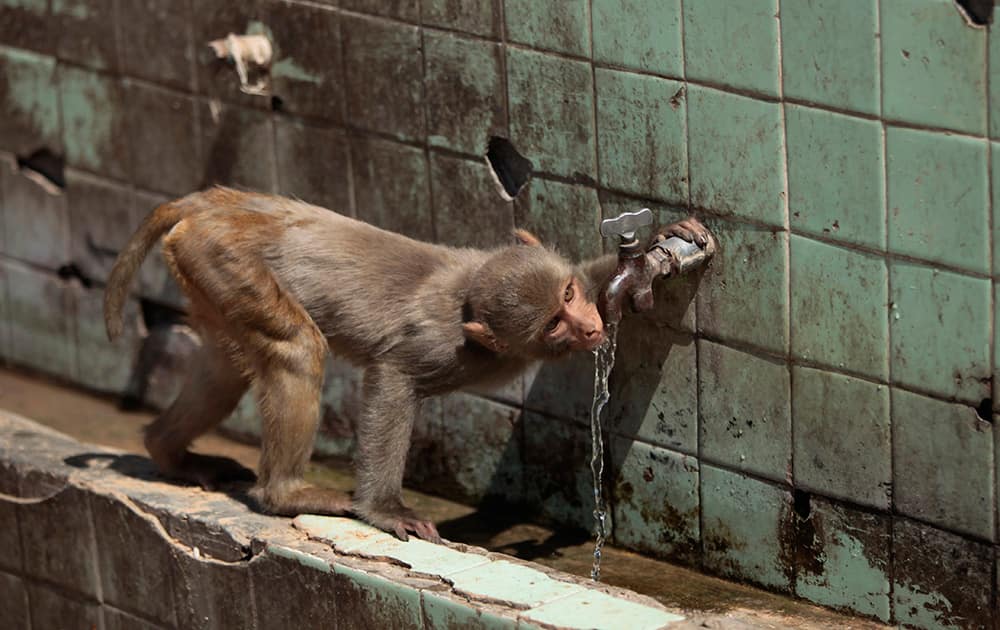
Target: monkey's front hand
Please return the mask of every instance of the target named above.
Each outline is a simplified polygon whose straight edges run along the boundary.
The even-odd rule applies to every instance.
[[[687,219],[668,225],[659,230],[655,237],[655,241],[662,241],[671,236],[676,236],[704,247],[709,244],[710,234],[703,224],[693,217],[688,217]]]
[[[418,517],[414,511],[399,503],[395,505],[372,508],[355,508],[355,512],[370,524],[383,530],[394,534],[401,540],[406,542],[409,538],[409,533],[414,533],[420,538],[432,543],[441,544],[442,540],[433,522]]]

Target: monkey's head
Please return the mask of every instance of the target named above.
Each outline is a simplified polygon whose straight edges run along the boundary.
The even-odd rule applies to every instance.
[[[554,358],[579,350],[592,350],[604,341],[604,326],[596,305],[588,299],[583,284],[566,260],[554,252],[540,245],[537,238],[519,230],[518,237],[524,245],[500,249],[474,274],[468,296],[466,319],[462,327],[466,338],[497,353],[541,359]]]

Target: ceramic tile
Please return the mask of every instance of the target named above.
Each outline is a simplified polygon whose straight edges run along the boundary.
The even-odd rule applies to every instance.
[[[506,135],[506,119],[502,65],[502,49],[498,44],[427,31],[424,35],[426,62],[425,78],[426,106],[429,144],[477,155],[485,154],[488,138],[492,135]]]
[[[801,547],[798,555],[796,595],[826,606],[855,611],[888,622],[890,618],[890,521],[887,516],[858,510],[819,499],[812,499],[810,516],[805,522],[804,530],[811,543],[808,547]]]
[[[691,202],[695,206],[779,226],[784,225],[786,210],[786,189],[781,108],[780,104],[762,101],[689,84],[687,91]]]
[[[705,220],[706,225],[718,239],[722,254],[713,259],[704,273],[697,295],[699,331],[715,336],[746,342],[779,353],[787,352],[789,321],[787,251],[789,234],[781,231],[718,219]]]
[[[951,629],[976,628],[987,628],[994,620],[990,605],[991,591],[992,555],[990,547],[936,529],[928,525],[896,517],[893,527],[894,566],[893,587],[895,617],[900,624],[911,627]]]
[[[851,2],[836,0],[781,0],[781,33],[784,96],[832,107],[878,115],[880,108],[878,53],[878,0],[859,0]]]
[[[680,0],[593,0],[593,61],[676,77],[683,77],[683,65]]]
[[[681,616],[633,602],[594,590],[586,590],[569,596],[554,602],[542,605],[523,613],[522,618],[542,624],[546,627],[573,628],[605,628],[626,627],[636,630],[653,630],[684,620]]]
[[[893,382],[948,398],[954,397],[976,404],[990,395],[989,383],[990,369],[989,346],[991,319],[990,282],[901,261],[893,261],[890,267],[890,297],[891,371]]]
[[[698,346],[701,455],[704,459],[778,481],[784,481],[790,473],[792,444],[790,409],[789,373],[786,365],[777,361],[758,357],[703,340]]]
[[[534,162],[536,170],[592,180],[595,175],[595,141],[594,136],[593,79],[590,64],[522,49],[510,48],[508,52],[508,94],[510,109],[511,138],[519,152]],[[541,6],[545,3],[532,3]]]
[[[426,133],[423,109],[423,52],[418,27],[366,18],[345,16],[342,21],[347,92],[347,115],[352,124],[405,139],[423,140]]]
[[[538,48],[579,56],[590,56],[590,41],[589,3],[585,0],[563,0],[559,2],[538,2],[534,0],[503,0],[508,40]]]
[[[701,471],[703,526],[702,535],[705,567],[722,575],[748,581],[781,591],[790,590],[792,567],[784,564],[781,535],[784,524],[792,516],[792,499],[789,491],[744,476],[703,464]]]
[[[13,153],[26,154],[44,145],[55,151],[61,146],[59,101],[56,79],[56,63],[53,58],[14,48],[0,48],[0,147]]]
[[[582,261],[601,255],[601,246],[599,228],[601,217],[601,208],[597,193],[593,188],[571,185],[546,179],[535,177],[514,202],[515,222],[518,228],[527,229],[547,245],[554,246],[557,250],[575,261]]]
[[[917,130],[889,127],[887,131],[886,146],[887,155],[888,245],[892,252],[983,273],[989,273],[989,177],[987,169],[988,144],[984,141]]]
[[[486,37],[496,37],[499,33],[499,12],[501,0],[422,0],[422,24],[462,31]]]
[[[686,112],[685,90],[681,82],[612,70],[596,69],[597,121],[601,183],[613,189],[685,203],[688,195],[687,179]]]
[[[696,458],[621,437],[615,437],[612,448],[613,469],[618,472],[612,483],[615,528],[614,532],[615,542],[628,548],[695,564],[701,552],[699,518],[699,464]]]
[[[977,134],[986,134],[986,75],[983,71],[986,61],[986,30],[969,27],[952,2],[937,0],[881,0],[883,97],[883,115],[888,119],[900,120],[915,124],[952,129]]]
[[[790,241],[791,257],[791,351],[797,357],[880,379],[888,379],[889,326],[887,309],[888,297],[888,272],[884,258],[866,253],[845,249],[793,234]]]
[[[876,121],[850,117],[827,111],[785,104],[788,160],[789,218],[792,229],[881,250],[886,248],[886,218],[885,185],[882,126]]]
[[[794,411],[794,479],[797,486],[822,494],[885,510],[889,508],[892,483],[890,418],[889,413],[889,388],[851,377],[803,367],[794,367],[792,373],[792,404]]]
[[[895,506],[900,513],[919,518],[952,530],[990,540],[994,540],[994,461],[992,424],[980,419],[972,407],[943,402],[894,388],[892,395],[894,434]]]
[[[718,0],[699,0],[684,4],[684,43],[686,74],[688,78],[711,82],[735,88],[761,92],[774,96],[779,95],[779,44],[778,3],[774,0],[745,0],[735,3]]]

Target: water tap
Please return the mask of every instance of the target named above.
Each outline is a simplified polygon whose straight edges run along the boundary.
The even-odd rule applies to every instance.
[[[652,282],[658,277],[675,276],[705,264],[716,251],[715,239],[710,233],[704,246],[677,236],[669,236],[644,249],[637,236],[637,230],[654,222],[651,209],[645,208],[638,211],[621,213],[618,217],[601,221],[600,234],[605,237],[615,235],[619,236],[618,266],[599,300],[599,308],[605,324],[617,324],[622,316],[622,310],[626,297],[630,300],[632,309],[638,312],[650,310],[653,306]]]

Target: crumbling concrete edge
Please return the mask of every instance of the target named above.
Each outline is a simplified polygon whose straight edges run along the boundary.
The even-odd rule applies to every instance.
[[[342,534],[329,540],[306,527],[294,528],[291,519],[258,515],[235,496],[167,483],[157,477],[148,459],[82,443],[25,418],[0,411],[0,527],[14,521],[0,545],[14,547],[14,553],[0,559],[0,601],[9,600],[35,623],[61,609],[50,602],[57,597],[73,615],[96,619],[100,628],[125,619],[157,626],[223,627],[222,618],[246,627],[269,627],[287,618],[299,627],[371,627],[499,627],[512,628],[629,627],[659,628],[671,625],[683,617],[646,597],[478,548],[452,543],[441,549],[401,543],[350,519],[311,520],[313,527],[334,527],[373,537],[352,549]]]

